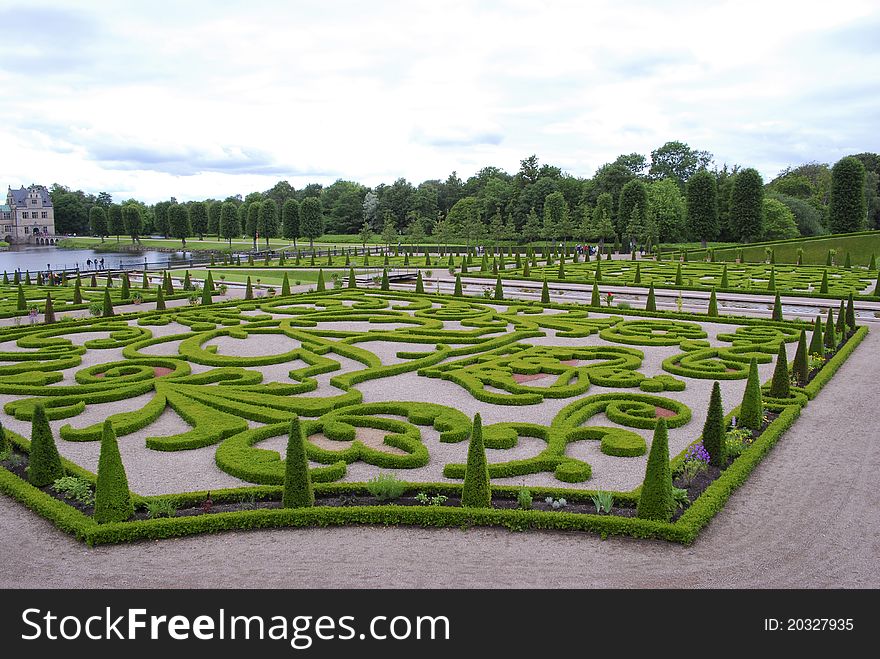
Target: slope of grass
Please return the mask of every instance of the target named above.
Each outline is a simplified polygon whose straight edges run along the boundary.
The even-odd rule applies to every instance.
[[[837,253],[835,259],[837,265],[843,265],[848,251],[853,266],[868,266],[872,254],[880,256],[880,231],[868,231],[856,233],[829,235],[733,246],[713,249],[716,261],[735,261],[741,249],[746,262],[763,262],[766,258],[765,247],[773,249],[776,263],[797,263],[797,248],[803,248],[803,264],[825,265],[829,249],[835,249]],[[688,259],[693,260],[705,259],[705,250],[688,250]]]

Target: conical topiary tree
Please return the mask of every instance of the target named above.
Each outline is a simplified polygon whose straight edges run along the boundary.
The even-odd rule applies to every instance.
[[[111,299],[110,292],[109,288],[105,288],[104,291],[103,306],[103,310],[102,317],[110,317],[114,316],[113,304]]]
[[[203,305],[208,305],[212,304],[212,291],[206,284],[202,290],[202,294],[200,303]]]
[[[817,316],[815,320],[814,327],[809,348],[810,355],[816,354],[823,356],[825,355],[821,316]]]
[[[743,398],[740,409],[737,426],[753,429],[751,430],[759,430],[763,423],[763,402],[756,359],[752,358],[750,364],[749,373]]]
[[[183,282],[183,291],[189,291],[193,288],[189,271],[186,269],[185,276]]]
[[[249,300],[253,299],[253,289],[250,275],[248,276],[246,282],[246,286],[244,299]]]
[[[380,289],[384,291],[390,291],[390,285],[389,281],[387,268],[383,268],[383,271],[381,281]]]
[[[496,300],[503,300],[504,298],[502,283],[501,279],[499,274],[496,280],[493,299]]]
[[[149,274],[145,269],[142,275],[142,289],[146,290],[147,289],[149,288],[150,284],[150,279]]]
[[[869,264],[868,269],[873,271],[877,269],[876,262],[876,257],[875,253],[872,253]]]
[[[718,309],[716,293],[714,286],[711,290],[708,308],[707,315],[711,317],[718,317]]]
[[[121,299],[126,300],[130,299],[130,281],[126,272],[121,277]]]
[[[174,287],[172,278],[169,272],[165,270],[165,293],[168,295],[174,295]]]
[[[790,376],[788,367],[786,350],[784,341],[780,341],[776,363],[769,393],[772,398],[788,398],[790,394]]]
[[[590,306],[597,308],[601,306],[600,292],[599,291],[598,284],[594,281],[591,293],[591,297]]]
[[[564,260],[560,258],[559,266],[557,274],[558,279],[565,279],[566,275],[565,274],[564,264]]]
[[[298,417],[294,416],[291,421],[285,463],[285,472],[282,501],[282,507],[287,508],[293,508],[310,507],[314,505],[314,495],[309,471],[304,439]]]
[[[878,277],[875,283],[875,287],[873,293],[872,293],[874,297],[880,297],[880,275],[878,275]]]
[[[117,439],[112,423],[109,419],[105,419],[103,429],[95,490],[95,501],[94,520],[100,524],[112,522],[122,522],[127,520],[134,514],[134,508],[126,474],[119,450]]]
[[[675,277],[675,286],[679,287],[683,285],[683,283],[681,263],[679,262],[677,266]]]
[[[602,282],[601,263],[601,259],[597,259],[597,262],[594,274],[594,282]]]
[[[289,277],[287,272],[285,272],[283,277],[281,291],[281,296],[287,296],[291,294],[290,286]]]
[[[31,443],[29,452],[28,481],[36,487],[45,487],[52,484],[55,480],[64,476],[64,470],[44,407],[40,403],[34,407],[32,422]]]
[[[706,419],[703,427],[702,440],[703,445],[710,457],[710,464],[720,468],[726,464],[726,432],[720,387],[717,381],[713,385]]]
[[[728,277],[727,264],[724,264],[723,267],[720,286],[723,290],[729,288],[729,281]]]
[[[804,387],[807,383],[809,368],[809,364],[807,350],[806,331],[802,329],[799,339],[792,370],[798,386]]]
[[[645,310],[648,311],[656,311],[656,301],[654,288],[653,283],[651,283],[649,289]]]
[[[90,287],[92,288],[96,288],[98,287],[96,275],[92,274],[90,282]]]
[[[316,286],[316,292],[322,292],[326,290],[326,286],[323,273],[323,269],[319,268]]]
[[[204,282],[204,287],[212,294],[216,292],[214,283],[212,275],[212,271],[208,270],[206,278]]]
[[[456,274],[455,280],[454,291],[453,295],[457,297],[463,297],[463,292],[461,278],[460,274]]]
[[[637,506],[637,518],[669,522],[671,518],[674,508],[672,476],[670,466],[666,420],[661,417],[657,421],[649,454],[644,478]]]
[[[775,291],[776,287],[775,274],[775,268],[771,268],[768,283],[768,287],[767,287],[769,291]]]
[[[462,507],[481,508],[487,508],[491,506],[491,492],[488,468],[482,434],[481,416],[477,413],[474,418],[472,431],[469,446],[463,486],[461,503]]]
[[[420,269],[417,273],[417,276],[415,288],[415,293],[424,293],[424,285]]]
[[[854,307],[854,300],[852,292],[850,292],[848,298],[846,310],[846,323],[850,330],[856,330],[856,319]]]
[[[357,288],[357,283],[355,275],[353,268],[350,268],[348,277],[347,286],[349,289],[353,289]]]
[[[835,327],[836,334],[839,340],[845,336],[846,332],[846,311],[845,302],[841,299]]]
[[[781,300],[779,293],[778,292],[775,296],[773,309],[772,314],[772,320],[777,321],[781,321],[783,320]]]
[[[548,284],[546,278],[543,281],[541,293],[541,303],[545,304],[550,303],[550,296]]]
[[[23,311],[27,310],[27,304],[23,289],[23,286],[19,283],[17,293],[17,311]]]
[[[523,277],[526,278],[530,277],[530,265],[528,261],[525,261],[523,268]]]
[[[848,269],[852,268],[850,252],[846,251],[845,259],[844,268]]]
[[[634,284],[641,284],[641,280],[640,263],[637,263],[636,269],[634,277]]]
[[[829,291],[828,286],[828,277],[827,270],[823,270],[822,278],[819,289],[819,294],[828,294]]]
[[[75,281],[73,293],[73,304],[82,304],[83,302],[81,290],[81,282],[79,276]]]
[[[830,307],[828,310],[827,318],[824,330],[824,345],[826,349],[832,350],[836,348],[837,342],[835,327],[832,309]]]

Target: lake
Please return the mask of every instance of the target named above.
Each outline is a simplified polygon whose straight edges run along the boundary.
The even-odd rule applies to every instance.
[[[17,269],[35,271],[48,269],[53,270],[65,269],[70,270],[78,267],[82,270],[88,270],[87,260],[98,261],[104,259],[103,267],[109,269],[142,266],[146,259],[152,269],[187,265],[192,252],[171,252],[145,251],[138,253],[100,253],[90,249],[62,249],[52,246],[31,246],[17,245],[0,252],[0,271],[13,272]]]

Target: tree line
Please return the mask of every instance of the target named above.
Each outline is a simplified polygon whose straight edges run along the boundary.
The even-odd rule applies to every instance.
[[[266,191],[180,204],[173,198],[149,206],[133,199],[114,205],[109,194],[89,195],[55,184],[51,189],[58,233],[140,237],[158,234],[182,240],[209,235],[230,241],[247,236],[256,248],[258,239],[314,240],[324,234],[359,234],[365,241],[378,234],[386,244],[402,240],[418,243],[430,237],[439,242],[574,240],[585,242],[620,239],[639,244],[709,241],[744,242],[880,228],[880,154],[863,153],[841,159],[834,167],[813,162],[787,169],[766,185],[755,168],[713,166],[713,155],[680,142],[668,142],[646,156],[637,153],[625,154],[599,168],[592,178],[575,178],[556,166],[540,163],[536,155],[523,159],[515,175],[495,167],[485,167],[463,182],[454,171],[444,180],[427,180],[415,186],[403,178],[371,188],[356,182],[339,180],[326,187],[314,182],[297,191],[285,180]]]

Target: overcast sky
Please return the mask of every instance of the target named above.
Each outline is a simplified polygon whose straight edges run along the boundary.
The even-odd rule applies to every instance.
[[[646,154],[671,139],[714,153],[715,162],[755,167],[769,180],[786,166],[813,160],[832,163],[844,155],[880,149],[880,4],[875,0],[723,2],[453,1],[356,2],[166,1],[0,2],[0,185],[58,182],[90,192],[109,191],[117,201],[133,196],[151,203],[172,196],[185,200],[261,191],[286,178],[296,187],[343,178],[373,185],[404,177],[415,183],[457,172],[464,179],[489,164],[515,173],[522,158],[532,154],[577,176],[588,176],[623,152]]]

